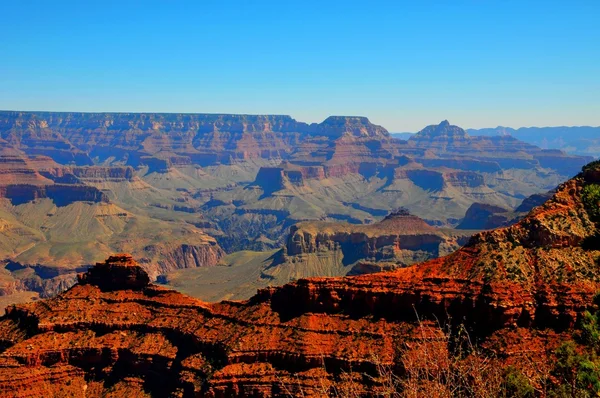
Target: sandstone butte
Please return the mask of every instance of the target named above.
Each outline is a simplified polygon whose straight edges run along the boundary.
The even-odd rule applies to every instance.
[[[400,374],[405,370],[397,365],[419,343],[436,344],[447,342],[439,325],[462,323],[482,346],[504,363],[518,366],[525,356],[529,358],[553,348],[569,336],[583,311],[592,307],[592,298],[600,289],[598,226],[592,221],[581,195],[586,184],[600,184],[600,165],[589,165],[581,174],[558,187],[553,197],[513,226],[476,234],[465,247],[445,257],[390,272],[353,277],[304,279],[281,287],[263,289],[247,301],[209,304],[149,283],[148,276],[129,255],[117,255],[89,270],[74,287],[59,296],[34,303],[10,306],[0,321],[0,396],[26,397],[59,395],[82,396],[159,396],[320,395],[352,388],[356,394],[377,395],[384,388],[377,369],[387,365]]]

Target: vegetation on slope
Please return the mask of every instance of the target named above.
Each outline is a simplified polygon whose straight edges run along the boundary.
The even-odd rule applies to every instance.
[[[590,216],[593,221],[600,222],[600,184],[590,184],[583,187],[582,198],[583,202]]]

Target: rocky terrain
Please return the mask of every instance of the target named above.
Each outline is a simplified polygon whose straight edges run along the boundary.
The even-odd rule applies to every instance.
[[[289,157],[277,165],[264,166],[259,169],[255,179],[248,185],[212,192],[204,207],[207,214],[216,214],[219,218],[212,218],[221,228],[227,240],[221,241],[225,248],[238,248],[241,241],[245,249],[263,249],[265,239],[281,243],[282,232],[290,225],[306,220],[345,221],[357,224],[364,224],[375,221],[395,208],[404,207],[433,225],[456,226],[474,202],[513,209],[526,197],[554,188],[560,181],[575,174],[589,158],[568,155],[559,151],[546,151],[510,137],[471,137],[462,129],[445,121],[439,125],[430,126],[406,141],[392,140],[385,136],[375,138],[345,135],[333,141],[312,139],[303,141]],[[244,229],[230,227],[244,224]]]
[[[227,299],[249,299],[259,288],[282,285],[290,281],[315,276],[339,276],[364,274],[391,270],[451,253],[466,243],[474,231],[461,231],[430,226],[421,219],[402,209],[391,213],[379,222],[365,225],[342,222],[307,221],[291,226],[284,245],[280,250],[262,251],[239,251],[225,257],[213,268],[188,268],[175,271],[160,278],[160,282],[177,290],[201,299],[212,302]]]
[[[510,137],[473,137],[447,121],[427,127],[407,140],[393,139],[386,130],[363,117],[331,116],[321,123],[305,124],[288,116],[264,115],[163,114],[17,112],[0,111],[0,261],[4,264],[0,279],[0,295],[15,295],[21,299],[26,292],[49,296],[72,285],[76,272],[116,252],[131,252],[154,280],[174,270],[217,264],[224,254],[243,250],[271,251],[289,246],[286,241],[290,228],[307,228],[310,224],[351,231],[345,238],[336,231],[330,245],[339,249],[288,256],[294,266],[285,268],[278,266],[287,261],[260,261],[261,278],[284,283],[301,277],[345,275],[355,264],[354,272],[370,272],[382,269],[372,260],[393,259],[391,267],[420,261],[453,251],[467,232],[452,232],[448,229],[457,226],[474,203],[512,210],[530,195],[547,191],[575,173],[588,159],[558,151],[547,151]],[[421,228],[422,236],[403,238],[399,249],[392,232],[377,238],[379,221],[396,208],[404,207],[429,224],[445,228],[447,233]],[[360,255],[348,253],[348,238],[356,233],[369,243],[359,244]],[[462,228],[498,226],[497,220],[489,224],[462,224]]]
[[[106,191],[93,184],[140,185],[139,180],[130,166],[84,166],[60,165],[44,155],[30,157],[19,151],[5,147],[0,156],[0,257],[3,269],[0,278],[0,296],[9,297],[14,296],[17,301],[22,299],[22,292],[32,292],[46,298],[64,290],[75,282],[76,273],[113,252],[125,250],[135,254],[154,281],[158,276],[179,268],[215,265],[224,253],[214,239],[192,224],[156,219],[146,214],[126,210],[113,203]]]
[[[461,388],[477,387],[479,378],[498,369],[511,369],[512,374],[531,375],[551,362],[559,345],[572,337],[573,329],[593,306],[593,297],[600,289],[600,252],[598,244],[600,216],[600,164],[591,164],[581,174],[559,186],[553,197],[513,226],[476,234],[465,247],[450,255],[393,271],[354,277],[305,279],[280,287],[263,289],[248,301],[209,304],[151,284],[148,275],[127,255],[112,257],[80,277],[80,283],[58,297],[37,303],[10,306],[0,322],[0,392],[6,396],[30,397],[60,393],[74,396],[127,395],[179,396],[306,395],[379,395],[389,393],[397,386],[388,384],[387,369],[401,379],[420,370],[424,372],[413,392],[444,394],[448,384],[436,384],[435,372],[443,372],[454,357],[455,340],[464,330],[483,349],[487,360],[476,362],[469,350],[459,364],[472,364],[477,371],[462,380]],[[435,358],[436,369],[426,362]],[[541,380],[530,377],[534,384]]]
[[[546,193],[536,194],[524,199],[519,206],[514,209],[508,209],[504,207],[491,205],[483,203],[473,203],[466,212],[464,217],[456,227],[459,230],[485,230],[492,229],[504,226],[509,226],[517,222],[528,214],[534,208],[541,205],[553,196],[554,191],[551,191]]]
[[[388,215],[381,221],[375,224],[361,225],[343,223],[321,222],[301,222],[292,227],[288,236],[284,250],[285,255],[292,258],[292,262],[300,262],[304,257],[314,254],[324,257],[330,256],[345,265],[354,264],[358,261],[365,262],[384,262],[393,263],[395,268],[446,255],[456,250],[468,240],[470,233],[463,233],[453,230],[446,230],[430,226],[421,219],[411,215],[408,211],[401,209]]]

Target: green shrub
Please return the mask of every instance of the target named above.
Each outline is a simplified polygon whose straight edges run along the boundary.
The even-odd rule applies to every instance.
[[[583,344],[592,348],[597,352],[600,348],[600,331],[598,328],[598,314],[594,315],[586,311],[583,315],[581,326],[580,336]]]
[[[600,366],[596,363],[588,359],[583,359],[579,364],[579,368],[577,374],[577,386],[580,391],[587,393],[587,395],[581,394],[581,396],[597,396],[600,392]]]
[[[533,398],[535,395],[535,391],[528,378],[516,368],[512,366],[510,366],[505,370],[504,381],[501,388],[502,392],[502,396],[506,397],[525,398]]]
[[[590,217],[593,221],[600,222],[600,184],[590,184],[583,187],[582,197],[583,203]]]
[[[585,312],[579,326],[579,332],[575,335],[576,339],[585,348],[578,351],[576,341],[568,341],[562,344],[556,351],[556,362],[551,374],[559,381],[550,392],[549,397],[599,397],[600,390],[600,295],[595,295],[594,302],[596,309],[593,313]]]

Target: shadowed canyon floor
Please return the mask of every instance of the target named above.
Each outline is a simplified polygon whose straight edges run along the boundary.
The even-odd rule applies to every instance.
[[[536,371],[561,343],[571,338],[574,328],[587,310],[593,309],[593,297],[600,289],[600,252],[598,243],[600,215],[600,164],[592,164],[576,177],[559,186],[552,197],[513,226],[476,234],[463,249],[444,257],[393,271],[353,277],[304,279],[280,287],[263,289],[247,301],[210,304],[149,283],[147,273],[128,256],[115,256],[89,270],[73,288],[55,298],[36,303],[11,306],[0,322],[0,392],[8,396],[31,397],[60,392],[74,396],[147,395],[159,396],[378,395],[391,392],[381,369],[389,369],[401,377],[414,367],[427,366],[414,361],[427,349],[439,358],[450,358],[454,349],[443,325],[463,326],[494,362],[490,369],[512,366],[526,374]],[[444,387],[424,377],[420,386],[421,396],[442,393]],[[477,380],[466,378],[468,384]]]

